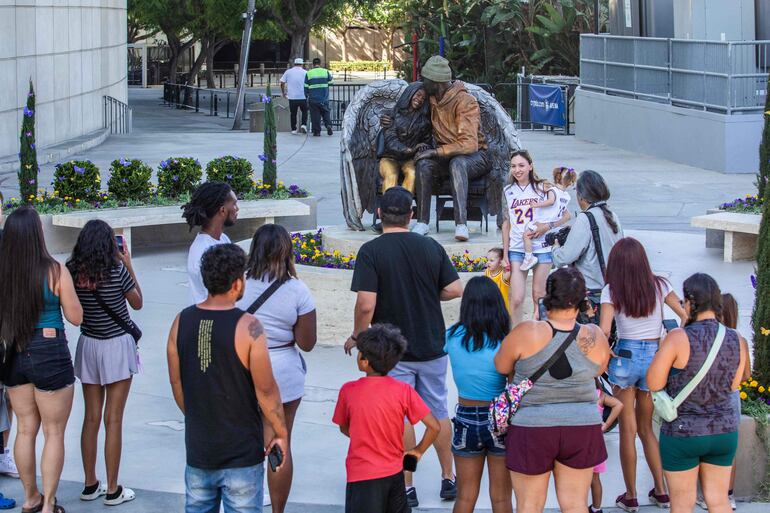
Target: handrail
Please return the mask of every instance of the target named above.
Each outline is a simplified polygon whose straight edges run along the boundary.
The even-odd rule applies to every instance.
[[[103,129],[110,129],[110,134],[127,134],[131,132],[132,124],[132,109],[125,103],[111,96],[105,95],[103,98]]]

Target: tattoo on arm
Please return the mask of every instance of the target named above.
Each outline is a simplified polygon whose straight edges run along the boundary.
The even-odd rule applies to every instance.
[[[258,319],[254,318],[249,324],[248,329],[250,336],[255,340],[259,338],[264,332],[263,327],[261,323]]]
[[[580,334],[578,337],[578,345],[581,351],[586,355],[595,346],[596,342],[596,336],[593,328],[586,329],[584,334]]]

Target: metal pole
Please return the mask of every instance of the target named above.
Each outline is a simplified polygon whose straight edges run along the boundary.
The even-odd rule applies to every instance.
[[[244,102],[246,82],[246,74],[248,66],[248,60],[255,8],[255,0],[248,0],[247,12],[243,15],[245,19],[245,24],[242,43],[240,69],[239,69],[241,76],[238,85],[236,105],[233,127],[233,130],[241,129],[242,121],[242,115],[244,108]]]
[[[599,0],[595,0],[594,5],[594,34],[599,34],[599,29],[600,9],[600,2]]]

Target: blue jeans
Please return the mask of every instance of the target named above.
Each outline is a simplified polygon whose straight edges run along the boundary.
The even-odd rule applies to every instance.
[[[649,391],[646,378],[647,371],[658,348],[658,341],[619,339],[614,349],[614,353],[618,355],[610,360],[608,371],[609,380],[612,384],[622,388],[635,387],[643,391]]]
[[[262,513],[264,464],[249,467],[209,470],[186,466],[185,474],[186,496],[185,513],[220,513],[220,500],[223,504],[225,513]]]
[[[456,416],[452,420],[454,427],[451,445],[453,455],[461,457],[473,457],[485,455],[494,456],[506,456],[504,436],[495,436],[491,431],[488,406],[466,406],[458,404],[456,408]]]
[[[546,251],[548,252],[534,253],[532,254],[537,258],[538,264],[551,264],[553,261],[551,251]],[[509,251],[509,262],[523,262],[525,256],[524,252],[513,251]]]

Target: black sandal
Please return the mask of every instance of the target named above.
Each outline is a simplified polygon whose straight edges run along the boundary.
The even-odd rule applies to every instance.
[[[23,508],[22,506],[21,513],[39,513],[42,511],[44,503],[44,497],[41,493],[41,499],[39,504],[33,507],[29,508]]]

